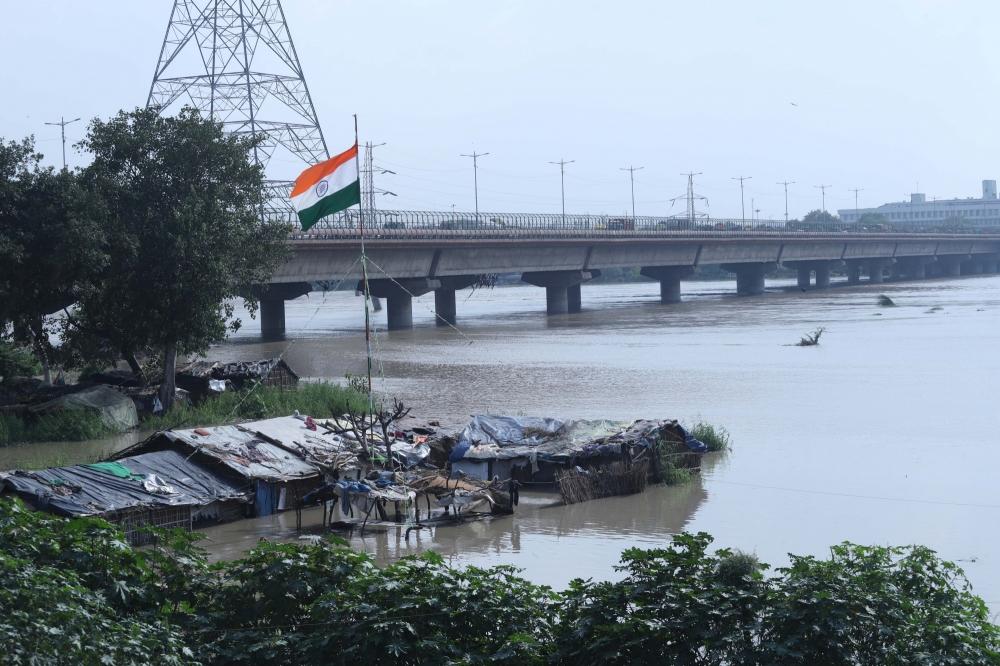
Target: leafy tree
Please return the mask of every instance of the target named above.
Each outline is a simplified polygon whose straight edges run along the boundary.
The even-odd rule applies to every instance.
[[[857,224],[861,226],[873,226],[890,224],[889,223],[888,219],[883,215],[879,213],[863,213],[857,221]]]
[[[830,213],[828,211],[816,209],[806,214],[802,220],[804,223],[815,224],[835,224],[841,221],[839,217]]]
[[[163,375],[158,398],[166,410],[174,403],[176,354],[202,352],[240,326],[230,299],[251,294],[250,285],[266,284],[285,254],[286,227],[261,223],[260,214],[263,198],[263,170],[249,159],[257,140],[224,135],[221,125],[206,119],[193,109],[184,109],[177,117],[162,117],[150,109],[122,112],[108,121],[94,120],[81,146],[93,153],[93,162],[84,172],[85,181],[105,200],[108,211],[107,240],[112,261],[102,276],[104,288],[84,298],[71,337],[85,355],[99,355],[102,347],[129,359],[146,348],[163,354]]]
[[[43,366],[47,382],[56,351],[49,341],[54,323],[46,317],[75,303],[93,288],[93,278],[107,262],[103,239],[103,208],[99,200],[81,184],[77,174],[40,167],[41,155],[35,152],[32,139],[19,142],[0,142],[0,288],[0,329],[18,342],[30,347]]]

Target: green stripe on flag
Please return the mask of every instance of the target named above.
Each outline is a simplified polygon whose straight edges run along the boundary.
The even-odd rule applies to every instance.
[[[360,184],[358,180],[334,193],[327,195],[312,206],[297,212],[302,230],[306,231],[318,222],[321,218],[333,214],[360,203]]]

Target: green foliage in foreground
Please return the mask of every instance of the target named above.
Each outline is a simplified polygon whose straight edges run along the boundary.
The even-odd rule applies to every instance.
[[[454,569],[433,553],[377,568],[369,556],[332,541],[310,546],[263,543],[242,560],[208,566],[192,535],[163,534],[160,547],[139,551],[128,546],[119,532],[99,519],[66,520],[28,511],[20,502],[0,501],[0,647],[6,663],[153,664],[580,664],[673,664],[806,665],[999,664],[1000,637],[983,602],[971,593],[961,571],[923,547],[887,548],[844,544],[832,548],[830,558],[793,557],[790,566],[770,572],[752,556],[727,550],[709,552],[710,536],[683,534],[663,549],[625,551],[618,582],[574,581],[563,594],[523,580],[509,567]]]
[[[323,418],[343,415],[350,408],[358,412],[367,411],[367,398],[352,389],[329,383],[300,383],[294,390],[263,386],[240,392],[227,392],[192,406],[177,404],[165,415],[149,416],[143,420],[142,428],[149,430],[163,430],[172,428],[214,425],[250,419],[262,419],[288,415],[297,410],[302,414]]]
[[[115,432],[105,424],[97,413],[80,409],[54,412],[28,420],[15,415],[0,415],[0,447],[16,443],[51,441],[81,441],[103,437]]]
[[[692,436],[706,444],[709,451],[714,452],[729,450],[731,447],[731,438],[728,430],[720,426],[715,426],[704,421],[700,421],[688,430]]]

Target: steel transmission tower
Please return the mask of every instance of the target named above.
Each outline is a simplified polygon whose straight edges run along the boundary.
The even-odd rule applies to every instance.
[[[698,217],[703,217],[707,215],[696,210],[696,201],[702,201],[708,204],[708,199],[705,197],[696,193],[694,189],[694,177],[703,174],[700,172],[688,172],[681,174],[687,177],[687,187],[686,194],[671,199],[672,205],[681,200],[686,201],[686,212],[685,216],[690,229],[694,227],[695,222]]]
[[[255,149],[254,159],[264,167],[268,177],[269,204],[265,214],[290,210],[287,198],[292,180],[304,167],[329,158],[329,152],[287,24],[280,0],[175,0],[146,105],[166,114],[185,105],[193,107],[223,124],[225,130],[234,135],[263,137],[262,143]],[[272,157],[279,152],[288,153],[302,161],[283,159],[281,172],[267,167]]]

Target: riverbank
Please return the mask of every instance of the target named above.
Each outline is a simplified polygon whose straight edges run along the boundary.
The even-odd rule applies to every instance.
[[[611,665],[653,660],[664,663],[805,664],[821,659],[833,663],[906,663],[921,661],[991,665],[1000,646],[1000,631],[989,619],[985,604],[967,590],[963,572],[923,548],[864,547],[841,543],[822,559],[794,557],[792,568],[771,570],[752,555],[725,549],[712,551],[710,536],[682,534],[658,550],[628,550],[620,557],[625,576],[614,584],[579,580],[563,591],[535,585],[508,567],[457,568],[433,552],[378,568],[370,557],[331,541],[308,546],[262,543],[241,560],[210,566],[190,534],[164,535],[155,549],[138,552],[121,543],[121,534],[98,519],[53,519],[6,500],[0,502],[0,604],[10,610],[0,625],[0,648],[11,662],[44,659],[91,664],[108,657],[114,663],[324,663],[358,661],[373,664],[507,663],[514,664],[577,663],[588,659]]]
[[[175,428],[219,425],[251,419],[261,419],[287,415],[296,411],[322,418],[342,415],[350,410],[361,412],[368,410],[367,398],[351,388],[325,382],[299,384],[294,388],[258,386],[242,391],[228,391],[194,404],[177,403],[168,413],[159,415],[142,414],[135,432],[150,434],[157,431]],[[124,433],[107,425],[97,413],[81,409],[39,415],[31,419],[5,414],[0,415],[0,447],[49,441],[80,442],[100,439]]]

